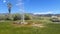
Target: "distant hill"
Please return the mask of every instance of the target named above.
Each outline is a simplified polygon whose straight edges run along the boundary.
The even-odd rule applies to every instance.
[[[0,13],[0,15],[7,15],[9,13]]]
[[[47,17],[56,16],[60,17],[60,14],[38,14],[28,13],[24,13],[27,14],[34,16],[40,16]],[[0,13],[0,15],[8,15],[8,13]]]
[[[60,14],[33,14],[36,16],[45,16],[43,17],[47,16],[46,17],[56,16],[60,17]]]

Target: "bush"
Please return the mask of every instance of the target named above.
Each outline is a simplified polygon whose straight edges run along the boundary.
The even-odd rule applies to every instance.
[[[21,17],[19,15],[15,15],[13,18],[14,22],[16,20],[21,20]]]
[[[32,18],[32,16],[26,14],[25,16],[25,20],[31,20]]]
[[[0,15],[0,20],[15,20],[13,21],[17,20],[21,20],[21,18],[22,18],[20,14],[11,14],[10,16],[8,15]],[[23,19],[27,20],[31,20],[32,18],[32,16],[28,14],[25,14],[25,18]]]
[[[5,20],[7,18],[3,15],[0,15],[0,20]]]

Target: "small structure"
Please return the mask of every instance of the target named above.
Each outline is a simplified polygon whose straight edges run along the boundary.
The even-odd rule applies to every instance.
[[[52,18],[59,18],[56,16],[52,16]]]
[[[60,22],[60,21],[57,16],[52,16],[51,21],[54,22]]]

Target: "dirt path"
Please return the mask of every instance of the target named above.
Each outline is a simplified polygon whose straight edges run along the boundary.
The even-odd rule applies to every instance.
[[[42,24],[33,24],[30,26],[41,27],[46,27]]]
[[[41,28],[45,27],[44,24],[38,24],[32,23],[34,24],[12,24],[16,27],[41,27]]]

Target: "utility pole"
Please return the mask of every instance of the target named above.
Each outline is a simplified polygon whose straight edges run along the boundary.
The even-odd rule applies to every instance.
[[[12,4],[10,3],[7,4],[8,10],[9,14],[8,12],[9,18],[10,20],[11,18],[11,10]]]
[[[12,5],[13,4],[9,3],[7,5],[9,13],[10,15],[11,13],[11,9]]]
[[[21,24],[25,24],[25,16],[24,9],[24,5],[23,0],[18,0],[18,4],[17,5],[19,6],[19,10],[22,12],[21,15]]]

